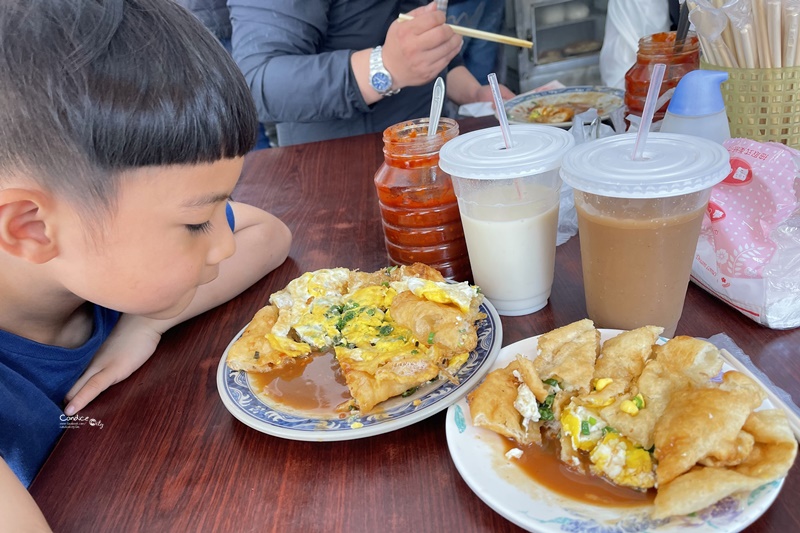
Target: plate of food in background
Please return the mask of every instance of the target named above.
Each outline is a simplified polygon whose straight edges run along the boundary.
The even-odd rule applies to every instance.
[[[616,88],[597,86],[577,86],[524,94],[505,102],[505,109],[509,122],[513,124],[544,124],[562,127],[567,127],[571,126],[574,115],[584,112],[591,108],[595,109],[602,120],[608,118],[612,112],[624,105],[624,91]]]
[[[517,525],[535,532],[580,531],[675,532],[679,531],[738,532],[760,517],[774,501],[796,456],[797,444],[784,412],[773,408],[759,383],[738,372],[725,361],[724,351],[703,340],[690,337],[660,338],[661,329],[650,326],[629,331],[598,329],[587,319],[504,347],[483,383],[447,410],[446,435],[451,456],[464,481],[490,507]]]
[[[261,432],[292,440],[327,441],[358,439],[399,429],[438,413],[462,397],[483,378],[499,352],[502,342],[502,325],[496,311],[475,286],[447,281],[434,268],[418,263],[410,266],[390,267],[370,273],[344,268],[323,269],[303,274],[270,296],[269,304],[258,311],[248,325],[239,332],[226,349],[218,365],[217,384],[221,400],[235,418]]]

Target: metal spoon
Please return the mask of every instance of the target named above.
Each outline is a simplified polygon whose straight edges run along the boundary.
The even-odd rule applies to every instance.
[[[445,91],[445,85],[442,78],[438,77],[434,85],[429,121],[428,136],[435,136],[437,132],[439,120],[441,115]]]

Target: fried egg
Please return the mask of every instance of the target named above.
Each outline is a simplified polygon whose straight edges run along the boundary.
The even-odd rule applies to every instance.
[[[656,478],[650,453],[623,436],[609,431],[590,453],[589,457],[592,464],[589,469],[595,474],[604,476],[616,484],[644,490],[655,486]]]
[[[480,290],[475,286],[470,286],[468,282],[453,283],[434,281],[424,279],[416,277],[403,277],[400,281],[392,282],[391,285],[397,292],[408,290],[418,297],[437,303],[448,304],[454,304],[464,313],[468,313]]]
[[[562,411],[560,420],[564,434],[569,436],[574,450],[579,451],[591,451],[595,446],[603,437],[603,429],[608,425],[597,414],[584,407],[571,404]]]

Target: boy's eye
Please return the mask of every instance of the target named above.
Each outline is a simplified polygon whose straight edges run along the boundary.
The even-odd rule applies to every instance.
[[[200,224],[187,224],[186,226],[190,233],[208,233],[212,226],[210,221],[207,221]]]

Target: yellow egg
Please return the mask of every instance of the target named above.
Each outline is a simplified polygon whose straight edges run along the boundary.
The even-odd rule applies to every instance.
[[[453,283],[441,282],[436,282],[419,278],[405,278],[402,282],[406,285],[407,289],[417,296],[433,302],[447,304],[455,304],[462,312],[467,313],[470,309],[470,305],[477,294],[477,287],[470,286],[468,282]]]
[[[652,460],[649,452],[637,446],[627,438],[614,433],[608,433],[597,445],[595,449],[590,453],[590,460],[594,465],[590,468],[597,474],[602,475],[619,485],[640,489],[646,489],[655,486],[655,477]]]
[[[602,429],[607,425],[596,414],[581,406],[575,406],[572,404],[562,411],[561,417],[562,431],[570,437],[573,449],[578,450],[591,451],[602,437]]]
[[[311,352],[311,347],[306,343],[294,341],[288,338],[275,335],[270,333],[266,335],[266,338],[271,347],[275,350],[283,353],[291,357],[296,357],[308,354]]]

